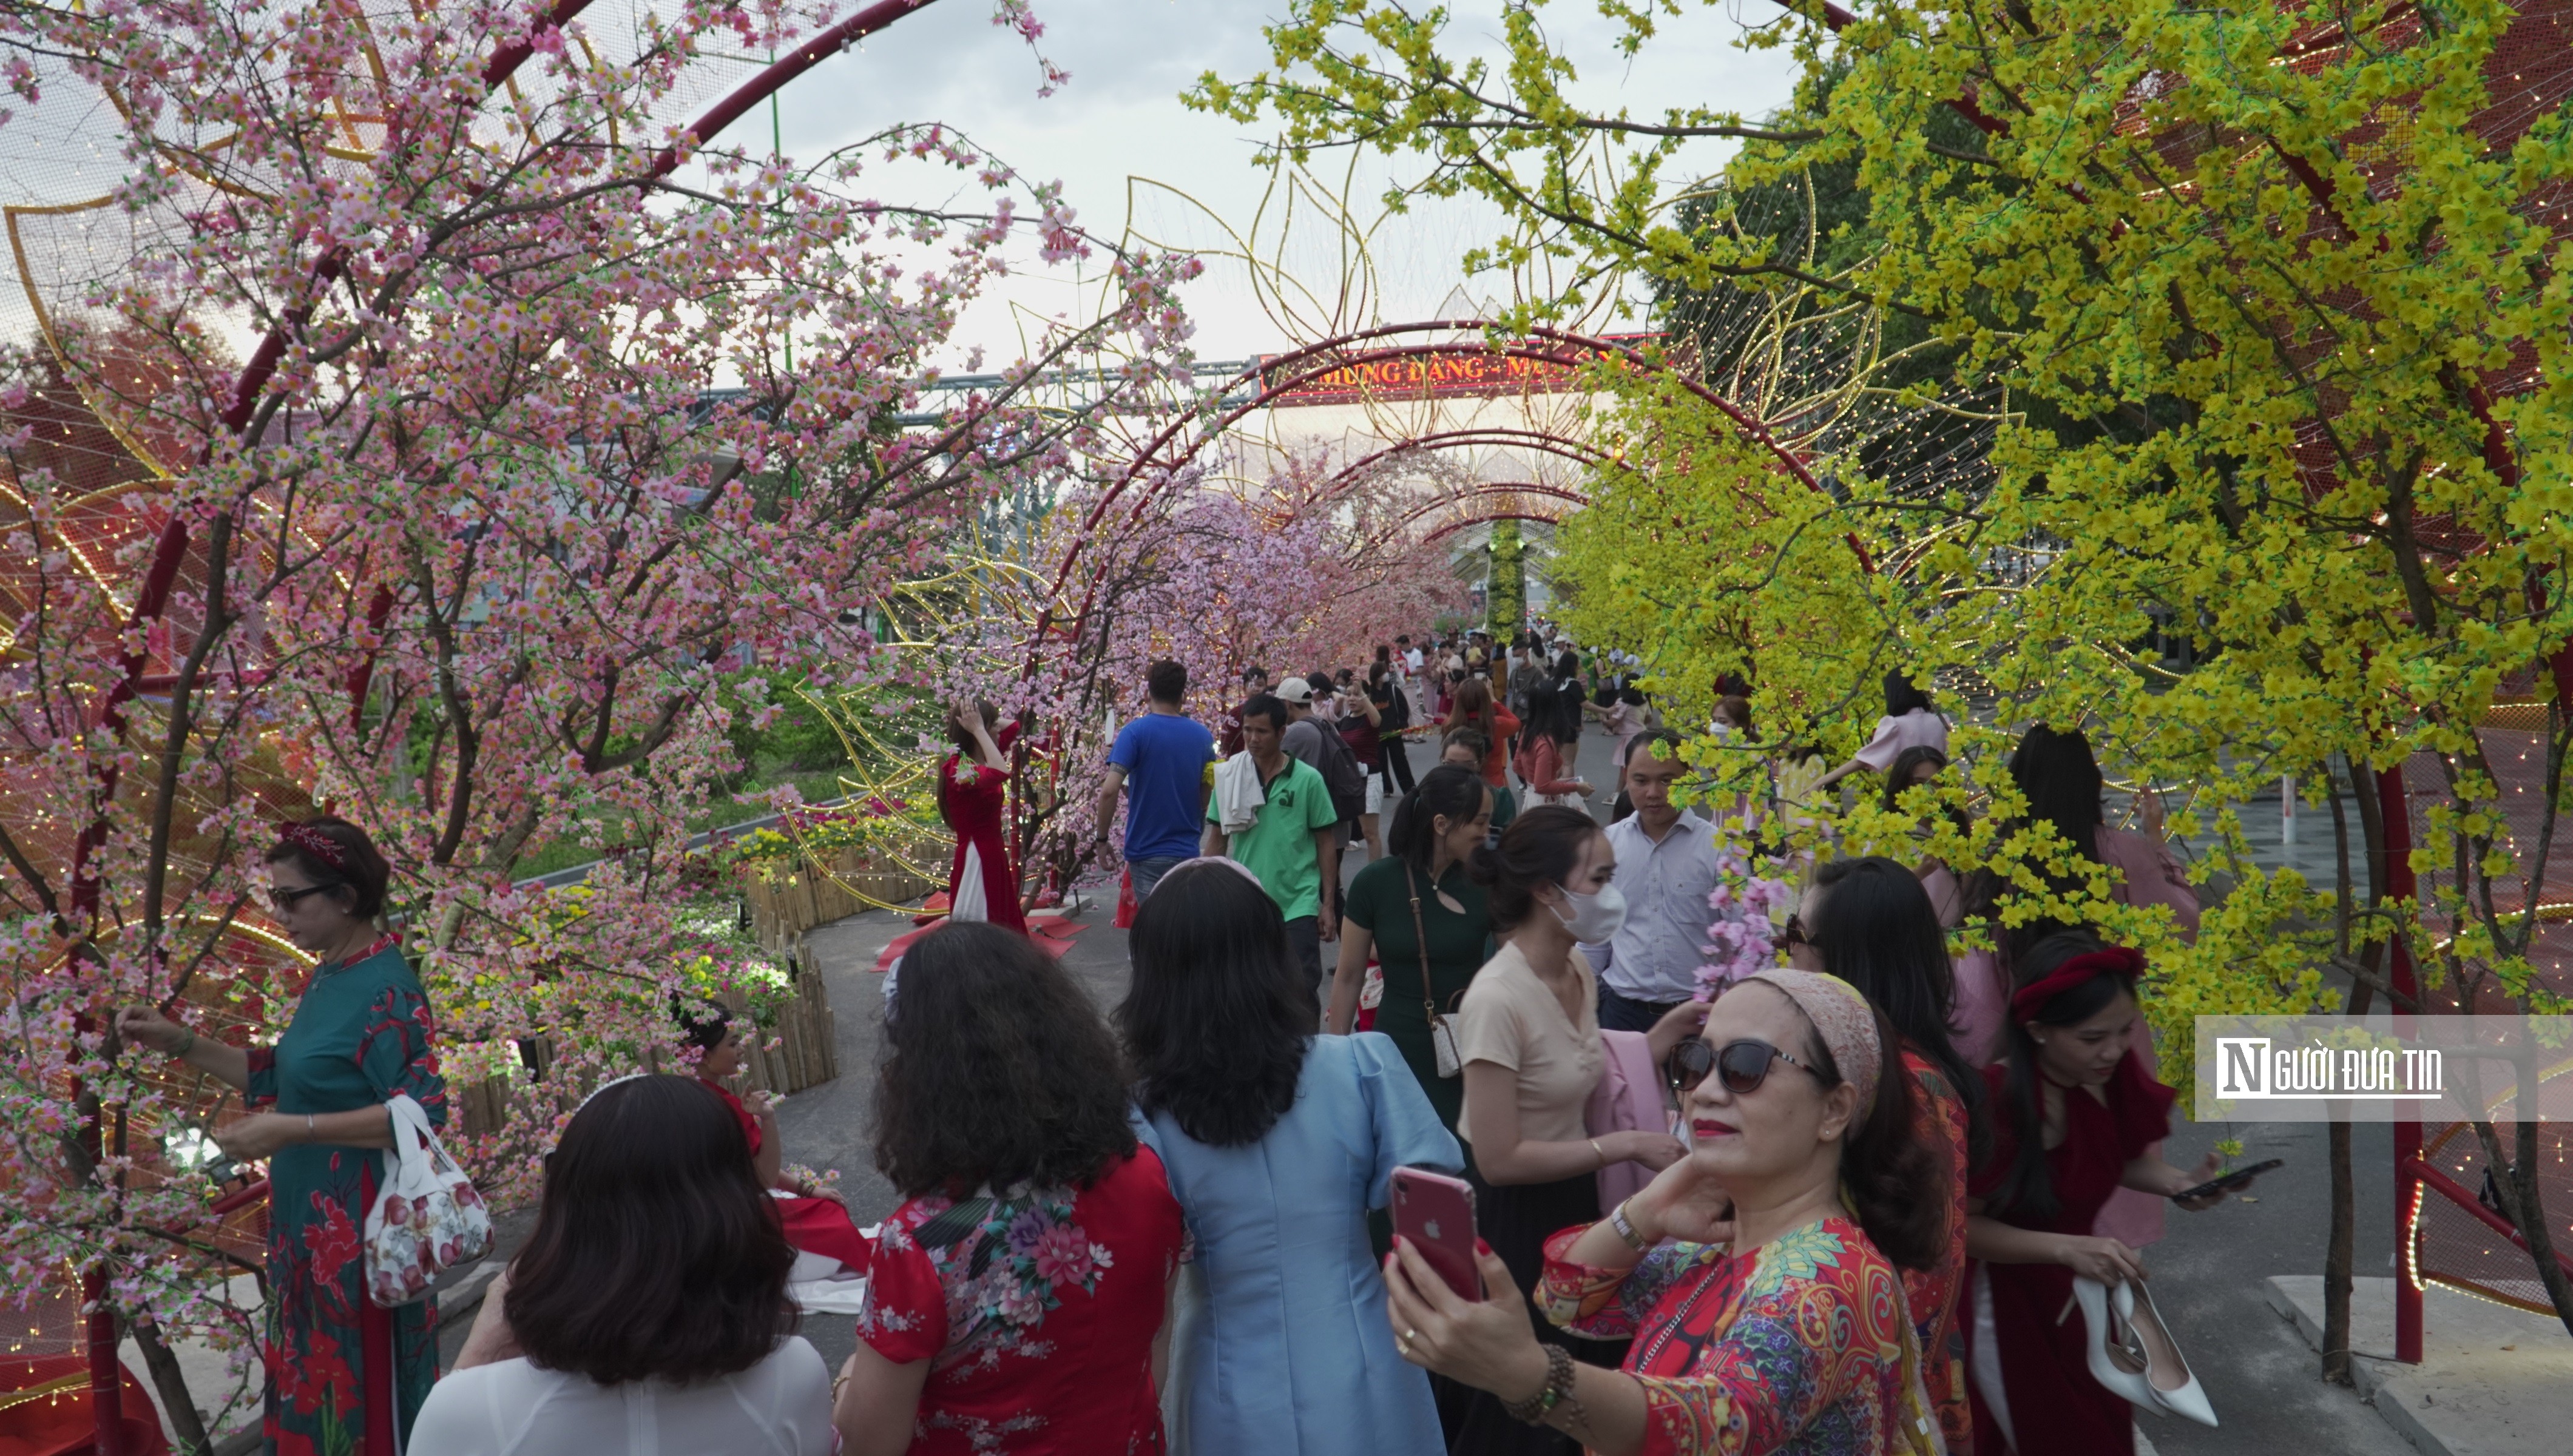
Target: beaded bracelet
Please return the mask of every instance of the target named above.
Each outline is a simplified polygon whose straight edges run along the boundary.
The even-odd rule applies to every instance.
[[[1548,1344],[1545,1348],[1548,1364],[1547,1377],[1537,1392],[1524,1400],[1503,1402],[1503,1412],[1518,1422],[1532,1425],[1541,1424],[1556,1405],[1570,1394],[1574,1378],[1573,1360],[1561,1346]]]

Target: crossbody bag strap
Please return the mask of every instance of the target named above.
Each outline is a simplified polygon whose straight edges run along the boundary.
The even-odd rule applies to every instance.
[[[1412,867],[1406,859],[1404,866],[1407,893],[1415,929],[1425,1017],[1432,1023],[1438,1020],[1426,949],[1425,931]]]

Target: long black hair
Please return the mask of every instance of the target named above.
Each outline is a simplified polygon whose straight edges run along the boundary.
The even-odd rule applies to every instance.
[[[511,1329],[531,1363],[609,1385],[651,1378],[684,1383],[719,1377],[758,1365],[796,1328],[800,1315],[786,1288],[794,1259],[773,1200],[760,1185],[740,1122],[716,1093],[689,1078],[644,1075],[604,1087],[575,1112],[545,1164],[543,1191],[534,1229],[511,1263],[506,1308]]]
[[[1940,1182],[1939,1155],[1915,1133],[1916,1093],[1900,1056],[1899,1033],[1880,1008],[1873,1011],[1881,1055],[1875,1103],[1845,1131],[1839,1172],[1859,1223],[1885,1258],[1898,1265],[1923,1271],[1935,1267],[1948,1251],[1947,1199],[1922,1195]],[[1808,1023],[1808,1046],[1803,1054],[1826,1092],[1848,1080],[1821,1036]]]
[[[1536,892],[1547,886],[1562,886],[1577,865],[1590,839],[1603,831],[1585,811],[1550,804],[1531,809],[1513,819],[1493,843],[1477,847],[1468,864],[1474,882],[1487,887],[1490,922],[1497,933],[1507,934],[1528,918],[1537,904]]]
[[[1116,1018],[1136,1073],[1135,1101],[1144,1112],[1168,1111],[1191,1138],[1217,1147],[1258,1142],[1290,1107],[1318,1015],[1311,979],[1296,969],[1280,910],[1258,883],[1223,865],[1205,864],[1172,871],[1137,913],[1130,941],[1133,980]]]
[[[1899,669],[1885,673],[1882,684],[1885,698],[1886,716],[1898,718],[1913,710],[1936,711],[1931,695],[1917,684],[1908,674]]]
[[[2010,761],[2010,772],[2028,803],[2029,822],[2049,822],[2082,858],[2098,862],[2098,834],[2104,822],[2103,796],[2105,781],[2086,734],[2079,729],[2060,731],[2040,723],[2026,730]]]
[[[1899,1035],[1935,1064],[1967,1111],[1969,1166],[1985,1157],[1990,1137],[1981,1077],[1954,1048],[1955,979],[1945,934],[1931,900],[1912,871],[1888,857],[1827,860],[1815,869],[1814,885],[1829,892],[1802,919],[1807,940],[1821,953],[1825,972],[1856,987],[1883,1014]]]
[[[896,1001],[883,1030],[889,1054],[882,1064],[874,1103],[876,1165],[903,1195],[965,1196],[982,1185],[1086,1186],[1137,1145],[1127,1117],[1128,1086],[1118,1045],[1094,1005],[1051,956],[1023,935],[987,922],[947,923],[921,938],[904,955]]]
[[[1407,861],[1424,877],[1429,873],[1439,838],[1434,821],[1443,815],[1454,826],[1471,820],[1481,813],[1489,788],[1477,771],[1443,762],[1422,775],[1412,790],[1398,801],[1385,836],[1386,850],[1392,855]]]
[[[2015,1143],[2012,1161],[1991,1203],[1993,1213],[2027,1225],[2045,1224],[2055,1216],[2060,1206],[2046,1161],[2043,1134],[2044,1101],[2037,1046],[2016,1010],[2008,1014],[2006,1100]],[[2048,1027],[2075,1027],[2106,1010],[2121,992],[2133,997],[2137,984],[2131,976],[2112,972],[2061,992],[2036,1009],[2030,1020]],[[2107,949],[2101,940],[2085,930],[2060,930],[2037,941],[2016,959],[2011,980],[2015,989],[2030,986],[2077,957]]]

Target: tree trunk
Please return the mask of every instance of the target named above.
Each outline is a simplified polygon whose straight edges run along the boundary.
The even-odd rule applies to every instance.
[[[148,1372],[162,1400],[178,1450],[184,1456],[206,1456],[212,1446],[182,1370],[154,1323],[147,1321],[127,1321],[127,1332],[136,1340]]]
[[[2321,1375],[2327,1382],[2344,1385],[2352,1384],[2351,1367],[2355,1200],[2352,1159],[2353,1128],[2344,1118],[2335,1117],[2328,1129],[2329,1222],[2323,1292],[2324,1312],[2321,1344]],[[2358,805],[2362,848],[2369,871],[2367,902],[2371,909],[2381,901],[2385,882],[2383,828],[2370,782],[2355,762],[2344,762],[2354,801]],[[2347,817],[2340,800],[2338,782],[2332,782],[2331,807],[2335,835],[2337,950],[2347,956],[2355,901]],[[2374,989],[2369,980],[2354,980],[2345,1002],[2345,1015],[2364,1016],[2370,1006]],[[2381,969],[2383,942],[2367,944],[2360,957],[2371,977]]]

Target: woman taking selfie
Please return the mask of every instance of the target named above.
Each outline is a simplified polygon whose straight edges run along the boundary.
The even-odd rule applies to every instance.
[[[1946,939],[1928,892],[1912,871],[1892,858],[1874,857],[1829,860],[1818,866],[1795,919],[1802,936],[1790,948],[1796,967],[1836,978],[1856,988],[1896,1032],[1903,1067],[1914,1087],[1917,1140],[1937,1154],[1936,1186],[1946,1189],[1941,1257],[1931,1267],[1902,1269],[1906,1300],[1922,1350],[1925,1385],[1951,1452],[1972,1451],[1973,1421],[1967,1394],[1962,1337],[1955,1323],[1966,1264],[1966,1179],[1990,1141],[1983,1111],[1983,1079],[1954,1048],[1950,1033],[1955,997]]]
[[[1607,941],[1623,924],[1624,902],[1612,884],[1615,856],[1603,831],[1581,811],[1549,806],[1529,810],[1492,844],[1475,850],[1470,872],[1484,887],[1501,947],[1468,987],[1455,1025],[1465,1103],[1457,1132],[1470,1146],[1479,1231],[1524,1290],[1535,1284],[1548,1234],[1599,1217],[1598,1170],[1630,1159],[1661,1170],[1686,1151],[1678,1139],[1661,1130],[1625,1129],[1592,1136],[1585,1127],[1586,1106],[1605,1067],[1595,977],[1577,945]],[[1477,1452],[1570,1450],[1565,1436],[1510,1421],[1497,1399],[1484,1394],[1463,1413],[1454,1449]],[[1707,1005],[1690,1001],[1663,1017],[1648,1035],[1655,1066],[1697,1030]]]
[[[1600,1221],[1550,1238],[1537,1301],[1550,1319],[1579,1334],[1633,1340],[1621,1370],[1605,1369],[1538,1342],[1511,1271],[1487,1252],[1477,1261],[1489,1300],[1459,1298],[1407,1243],[1388,1260],[1389,1320],[1408,1359],[1504,1399],[1511,1414],[1609,1456],[1927,1453],[1938,1449],[1937,1427],[1922,1398],[1915,1333],[1904,1318],[1898,1267],[1926,1268],[1941,1255],[1945,1201],[1917,1195],[1937,1174],[1932,1152],[1915,1139],[1911,1090],[1892,1031],[1847,983],[1805,972],[1772,969],[1735,984],[1714,1006],[1705,1028],[1707,1074],[1683,1094],[1694,1149]]]
[[[379,1150],[394,1146],[388,1100],[405,1093],[421,1105],[432,1125],[444,1125],[446,1106],[426,996],[393,936],[379,929],[391,868],[364,831],[334,816],[285,824],[266,856],[274,921],[298,948],[319,959],[286,1030],[274,1048],[232,1048],[140,1007],[119,1015],[122,1038],[169,1055],[242,1091],[256,1111],[213,1134],[226,1154],[237,1161],[267,1160],[271,1186],[267,1294],[273,1306],[263,1355],[273,1376],[266,1428],[272,1446],[321,1448],[363,1438],[367,1452],[391,1453],[408,1433],[435,1377],[436,1342],[426,1300],[388,1310],[367,1293],[359,1239],[378,1190]]]
[[[605,1084],[575,1112],[545,1165],[542,1199],[529,1240],[488,1290],[452,1373],[432,1390],[408,1448],[425,1456],[493,1456],[574,1451],[590,1456],[826,1456],[833,1449],[826,1368],[810,1344],[794,1333],[800,1316],[786,1289],[793,1257],[730,1110],[703,1085],[675,1076],[639,1076]]]
[[[1010,753],[1020,730],[1016,723],[992,731],[993,710],[989,703],[960,701],[950,707],[945,731],[957,750],[942,760],[936,774],[936,800],[941,818],[957,837],[949,884],[950,920],[958,922],[986,921],[1025,933],[1026,924],[1020,905],[1019,877],[1009,854],[1006,830]]]
[[[2018,959],[2007,1060],[1983,1072],[1996,1122],[1992,1148],[1970,1183],[1969,1359],[1979,1449],[2002,1451],[2029,1431],[2033,1449],[2070,1456],[2128,1456],[2133,1450],[2133,1401],[2213,1424],[2202,1395],[2151,1309],[2141,1251],[2116,1238],[2094,1234],[2095,1218],[2114,1190],[2132,1188],[2197,1212],[2221,1200],[2223,1193],[2183,1202],[2172,1196],[2214,1177],[2222,1163],[2213,1153],[2192,1173],[2170,1166],[2154,1151],[2166,1130],[2174,1092],[2151,1079],[2135,1052],[2136,988],[2144,960],[2132,949],[2107,947],[2085,932],[2062,932],[2040,941]],[[2094,1378],[2090,1346],[2104,1320],[2086,1299],[2084,1318],[2063,1318],[2075,1301],[2076,1275],[2113,1288],[2134,1282],[2134,1329],[2150,1355],[2151,1379],[2116,1393]]]
[[[1249,871],[1226,859],[1183,864],[1141,908],[1132,931],[1133,984],[1117,1016],[1137,1074],[1135,1096],[1144,1138],[1162,1157],[1197,1253],[1185,1267],[1171,1345],[1172,1449],[1197,1456],[1412,1456],[1440,1449],[1440,1429],[1427,1378],[1398,1360],[1380,1316],[1383,1291],[1365,1226],[1368,1209],[1385,1207],[1395,1165],[1458,1171],[1463,1157],[1387,1039],[1374,1034],[1316,1037],[1310,978],[1294,966],[1281,912]]]
[[[1389,1036],[1445,1127],[1454,1128],[1462,1107],[1463,1086],[1458,1077],[1441,1072],[1432,1039],[1432,1015],[1454,1022],[1463,995],[1482,963],[1490,928],[1485,893],[1466,870],[1466,861],[1488,836],[1493,794],[1474,769],[1444,764],[1430,770],[1396,808],[1388,844],[1390,855],[1359,870],[1346,893],[1325,1031],[1346,1035],[1355,1017],[1370,955],[1379,962],[1383,984],[1373,1030]]]
[[[848,1456],[1073,1456],[1094,1451],[1155,1452],[1164,1444],[1150,1355],[1185,1232],[1159,1156],[1139,1144],[1128,1117],[1128,1088],[1118,1045],[1087,996],[1028,936],[966,922],[939,927],[912,945],[888,1019],[874,1109],[876,1164],[905,1200],[885,1220],[868,1266],[867,1302],[832,1414]]]

